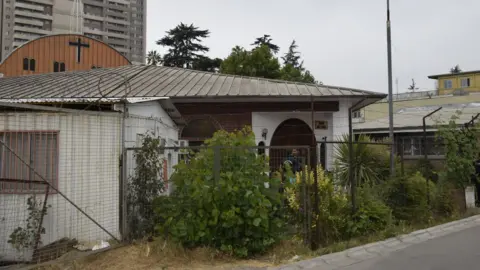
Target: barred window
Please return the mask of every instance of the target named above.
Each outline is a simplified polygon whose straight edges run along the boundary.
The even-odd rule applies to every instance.
[[[45,191],[46,184],[30,183],[27,181],[43,181],[42,177],[57,188],[58,180],[58,132],[52,131],[16,131],[14,132],[0,132],[0,192],[5,193],[31,193]]]

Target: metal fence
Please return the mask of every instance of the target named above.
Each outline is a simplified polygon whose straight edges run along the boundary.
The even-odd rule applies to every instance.
[[[85,250],[108,245],[121,239],[119,223],[120,173],[120,166],[122,131],[122,115],[117,113],[97,112],[28,105],[14,104],[0,107],[0,265],[23,262],[41,262],[55,259],[72,250]]]
[[[263,168],[249,174],[245,181],[260,179],[269,179],[262,190],[267,195],[272,192],[283,196],[281,214],[289,217],[285,235],[300,235],[306,245],[318,246],[317,239],[322,228],[313,224],[321,199],[315,186],[317,180],[317,164],[324,168],[334,168],[334,159],[341,147],[349,144],[341,141],[321,141],[315,146],[203,147],[182,147],[167,139],[161,139],[144,148],[146,135],[150,133],[156,138],[171,138],[165,131],[165,123],[158,119],[130,116],[126,118],[122,113],[75,110],[41,106],[14,104],[6,105],[0,106],[0,265],[25,262],[35,263],[56,259],[73,250],[88,250],[100,248],[122,241],[147,238],[158,234],[154,226],[163,222],[156,212],[155,198],[172,194],[175,190],[174,179],[177,165],[184,163],[189,167],[202,155],[207,155],[207,161],[202,180],[217,189],[222,187],[222,182],[227,174],[253,167],[248,163],[263,157]],[[426,157],[429,162],[435,163],[442,158],[438,153],[439,145],[424,145],[426,152],[421,150],[423,146],[410,138],[410,146],[397,145],[399,160],[398,172],[403,174],[408,170],[418,170],[415,159],[420,160]],[[294,192],[299,192],[298,208],[293,212],[286,196],[286,186],[295,181],[302,183]],[[313,180],[304,173],[297,177],[289,172],[286,167],[295,172],[313,171]],[[372,145],[385,146],[388,152],[389,143],[371,142]],[[344,162],[348,167],[358,161],[347,158]],[[153,153],[155,157],[153,162],[147,156]],[[336,182],[339,176],[329,175]],[[349,195],[355,194],[355,190],[348,190]],[[278,186],[273,184],[277,178]],[[354,142],[357,147],[362,143]]]
[[[155,218],[155,207],[154,198],[160,196],[167,196],[176,190],[175,183],[171,180],[176,177],[175,168],[180,162],[189,166],[201,159],[206,164],[205,171],[200,171],[198,175],[203,177],[197,181],[203,181],[205,185],[215,189],[224,189],[224,182],[228,174],[239,177],[235,172],[242,171],[241,176],[245,178],[241,181],[257,181],[257,179],[270,179],[266,182],[257,184],[266,185],[264,191],[266,196],[271,193],[284,194],[286,182],[292,183],[297,180],[294,173],[309,168],[312,156],[310,147],[304,146],[258,147],[207,147],[199,146],[181,147],[163,146],[156,149],[159,159],[157,164],[144,160],[145,148],[139,147],[127,148],[125,155],[125,173],[128,180],[128,192],[125,203],[126,207],[125,234],[129,240],[140,239],[156,234],[154,228],[155,222],[162,222]],[[285,233],[289,234],[302,235],[305,243],[310,243],[311,237],[310,227],[312,203],[306,195],[300,203],[300,211],[294,214]],[[157,190],[153,191],[151,179],[147,180],[143,171],[139,171],[153,169],[155,176]],[[261,170],[253,172],[245,172],[246,169],[261,168],[248,162],[258,162],[257,157],[263,157],[263,166]],[[282,200],[281,205],[281,212],[285,214],[289,209],[285,196],[281,196]],[[307,185],[301,186],[301,192],[307,194]],[[286,170],[287,165],[293,173]],[[273,177],[280,181],[272,181]],[[187,180],[195,181],[195,179],[182,179]]]

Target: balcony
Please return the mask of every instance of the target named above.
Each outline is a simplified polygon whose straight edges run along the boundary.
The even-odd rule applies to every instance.
[[[107,17],[105,19],[106,22],[110,22],[119,24],[129,26],[130,24],[130,22],[126,20],[120,20]]]
[[[29,4],[20,2],[15,2],[15,7],[23,8],[32,10],[36,10],[42,12],[44,12],[44,6],[40,5]]]
[[[44,19],[49,20],[53,20],[53,16],[51,15],[34,12],[29,12],[25,11],[15,10],[14,14],[17,15],[28,17]]]
[[[14,22],[24,24],[36,26],[44,27],[44,23],[42,21],[38,20],[31,19],[19,18],[15,18]]]
[[[105,32],[98,28],[93,28],[85,26],[84,25],[83,31],[86,33],[88,33],[102,36],[105,35]]]
[[[129,40],[129,36],[126,34],[121,34],[109,32],[104,32],[104,35],[111,37],[121,38],[122,39]]]
[[[53,0],[28,0],[31,2],[42,4],[46,5],[50,5],[52,6],[54,5]]]
[[[51,34],[52,31],[48,30],[45,30],[32,27],[28,27],[16,26],[15,24],[14,29],[14,31],[28,32],[38,36],[46,35]]]
[[[90,13],[85,12],[84,17],[84,18],[94,20],[100,21],[104,21],[105,18],[102,16]]]

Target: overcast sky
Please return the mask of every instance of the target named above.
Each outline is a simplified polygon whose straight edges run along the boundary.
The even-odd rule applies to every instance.
[[[147,10],[147,50],[156,49],[163,54],[164,50],[154,43],[168,31],[179,23],[192,23],[202,29],[210,29],[211,35],[203,43],[210,48],[209,56],[214,57],[225,58],[234,46],[238,45],[249,48],[254,39],[265,34],[271,34],[274,43],[282,47],[279,56],[284,54],[293,38],[296,40],[305,62],[305,67],[311,71],[316,78],[325,84],[351,87],[387,93],[386,12],[386,0],[296,0],[149,0]],[[434,81],[427,78],[428,75],[448,72],[449,68],[457,64],[464,70],[480,69],[480,0],[391,0],[394,91],[396,91],[395,78],[399,80],[399,92],[405,92],[414,77],[420,90],[434,90]]]

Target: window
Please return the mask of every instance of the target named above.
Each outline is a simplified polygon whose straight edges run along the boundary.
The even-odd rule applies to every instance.
[[[461,86],[462,88],[466,88],[470,87],[470,78],[462,78],[461,81]]]
[[[352,114],[352,118],[362,118],[362,114],[360,110],[356,110],[358,111],[354,111]]]
[[[46,180],[56,186],[58,182],[58,132],[29,131],[27,132],[0,132],[0,139],[4,142],[7,147],[0,147],[0,179],[5,180],[0,182],[0,192],[7,193],[17,193],[44,192],[46,187],[44,184],[27,183],[30,181],[43,181],[39,174]]]
[[[444,88],[447,89],[451,89],[453,87],[452,82],[452,80],[445,80],[444,83]]]
[[[65,63],[61,62],[54,62],[54,68],[53,66],[54,72],[64,72],[66,69]]]
[[[24,58],[23,61],[23,70],[24,70],[28,71],[29,69],[29,60],[28,58]]]
[[[403,147],[403,156],[422,156],[425,154],[424,136],[405,136],[407,137],[402,137],[398,139],[397,148],[397,152],[400,156],[402,152],[402,145]],[[427,136],[426,149],[427,155],[432,156],[440,156],[444,155],[444,147],[439,139],[434,136]]]
[[[36,63],[35,59],[30,59],[30,71],[35,71],[35,61]]]

